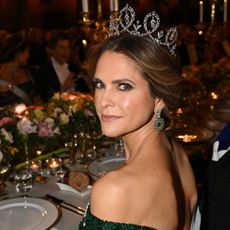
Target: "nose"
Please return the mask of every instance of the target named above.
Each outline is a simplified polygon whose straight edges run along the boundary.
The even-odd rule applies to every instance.
[[[100,99],[100,104],[102,108],[111,107],[115,105],[115,99],[114,95],[115,96],[111,89],[105,89],[102,93]]]

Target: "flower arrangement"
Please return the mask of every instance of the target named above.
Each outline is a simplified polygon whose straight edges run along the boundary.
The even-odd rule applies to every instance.
[[[100,130],[100,126],[99,121],[96,115],[95,109],[92,96],[84,94],[78,93],[71,94],[67,93],[56,93],[47,104],[39,106],[32,106],[26,107],[25,104],[20,104],[13,106],[6,106],[0,110],[0,155],[5,161],[10,162],[13,166],[28,159],[31,159],[36,157],[38,153],[44,154],[64,147],[66,143],[70,141],[74,134],[78,132],[81,129]]]

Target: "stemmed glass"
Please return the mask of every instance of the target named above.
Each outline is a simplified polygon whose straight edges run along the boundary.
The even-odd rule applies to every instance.
[[[5,181],[7,180],[8,173],[11,165],[8,163],[2,163],[1,161],[0,166],[0,196],[3,195],[7,194]]]
[[[89,123],[88,125],[85,133],[88,140],[88,147],[86,156],[88,159],[89,160],[96,159],[94,158],[98,157],[98,148],[97,144],[98,138],[102,137],[101,128],[98,122],[96,117],[92,117],[89,119]]]

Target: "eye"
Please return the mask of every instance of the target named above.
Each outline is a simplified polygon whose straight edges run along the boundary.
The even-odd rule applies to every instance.
[[[96,79],[94,80],[93,81],[94,88],[99,89],[101,89],[105,87],[103,82],[99,80]]]
[[[120,83],[118,87],[119,90],[124,91],[129,91],[133,89],[133,86],[131,84],[127,83]]]

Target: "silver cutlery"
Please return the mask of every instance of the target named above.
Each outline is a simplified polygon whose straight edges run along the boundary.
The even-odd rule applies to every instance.
[[[59,206],[68,210],[76,213],[80,215],[84,215],[85,209],[81,207],[77,206],[74,205],[63,200],[53,196],[49,194],[46,194],[45,198],[51,201]]]

